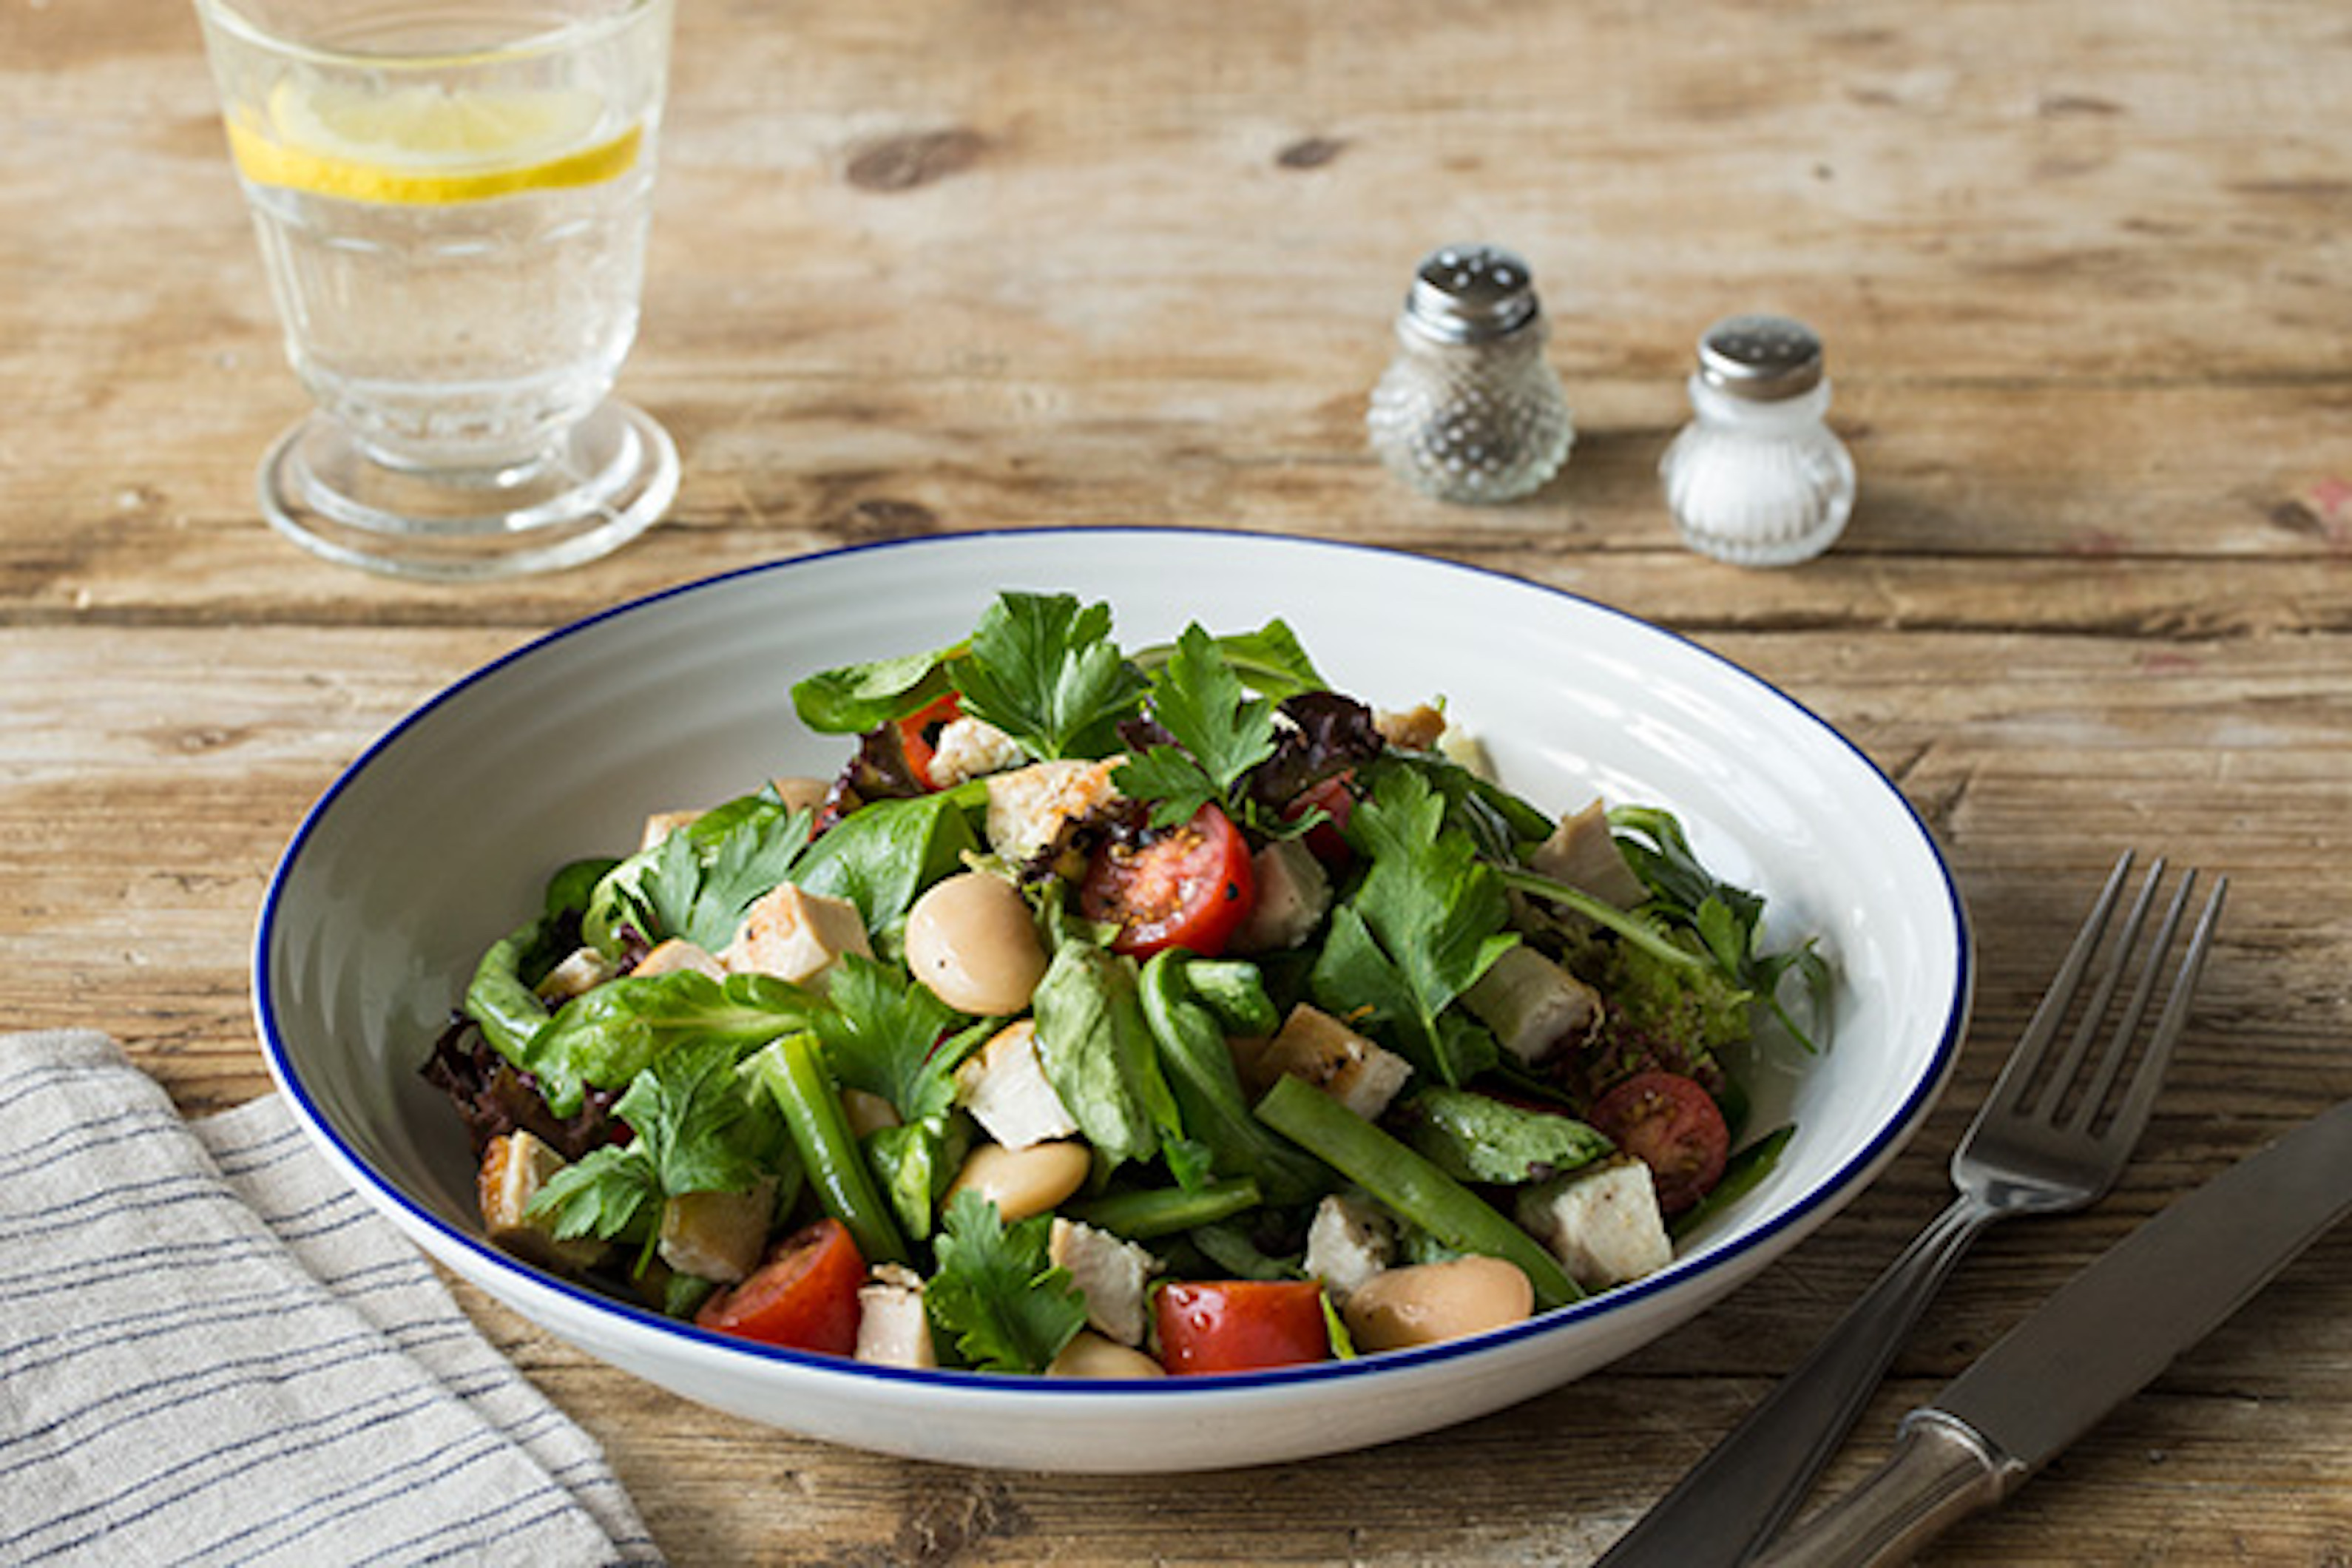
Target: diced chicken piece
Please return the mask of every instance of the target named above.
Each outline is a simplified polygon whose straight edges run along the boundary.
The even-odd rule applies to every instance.
[[[922,1280],[911,1270],[897,1263],[876,1266],[868,1281],[858,1289],[860,1314],[854,1354],[857,1361],[907,1368],[931,1369],[939,1364],[922,1296]]]
[[[1065,759],[1044,762],[989,776],[986,831],[992,849],[1009,864],[1024,865],[1057,848],[1071,826],[1120,798],[1110,775],[1126,759],[1115,757],[1099,761]]]
[[[1049,1258],[1055,1266],[1067,1270],[1086,1300],[1089,1326],[1114,1341],[1130,1346],[1141,1343],[1146,1328],[1146,1289],[1150,1277],[1159,1269],[1158,1259],[1147,1248],[1100,1229],[1056,1216],[1052,1222],[1049,1238]]]
[[[657,1248],[662,1260],[677,1271],[723,1283],[735,1283],[749,1276],[761,1262],[773,1215],[776,1182],[768,1176],[745,1192],[691,1192],[669,1196],[663,1205]]]
[[[940,729],[928,769],[934,786],[944,789],[972,779],[1016,769],[1026,760],[1026,753],[1012,737],[987,721],[970,716],[958,716]]]
[[[1619,909],[1631,909],[1646,900],[1648,891],[1622,855],[1608,827],[1605,807],[1597,800],[1580,811],[1562,817],[1550,836],[1528,856],[1528,865],[1539,874],[1576,888]]]
[[[1648,1275],[1673,1261],[1673,1247],[1657,1204],[1650,1167],[1637,1160],[1622,1159],[1525,1190],[1517,1205],[1519,1224],[1546,1245],[1580,1288],[1597,1291]]]
[[[844,1087],[839,1093],[845,1119],[853,1135],[862,1139],[873,1132],[899,1125],[902,1121],[895,1107],[885,1098],[854,1087]]]
[[[808,893],[793,884],[784,882],[751,904],[721,962],[730,973],[759,972],[791,982],[821,985],[834,964],[846,952],[872,957],[872,945],[858,909],[846,900]]]
[[[1436,707],[1424,703],[1402,711],[1378,710],[1374,716],[1374,728],[1390,745],[1407,750],[1428,751],[1435,748],[1447,725],[1444,714]]]
[[[649,814],[645,820],[641,835],[640,852],[656,847],[677,830],[688,825],[704,814],[698,810],[674,810]]]
[[[831,786],[827,780],[799,776],[782,776],[771,780],[772,785],[787,812],[801,810],[820,811],[825,804]]]
[[[576,949],[547,973],[535,987],[536,994],[544,1002],[556,1005],[583,994],[613,976],[613,963],[594,949],[583,946]]]
[[[1565,1045],[1585,1039],[1601,1016],[1602,1000],[1599,992],[1523,942],[1507,950],[1463,997],[1469,1009],[1494,1032],[1503,1047],[1522,1063],[1536,1064]]]
[[[1360,1197],[1335,1194],[1323,1197],[1308,1226],[1304,1263],[1305,1272],[1321,1280],[1335,1304],[1344,1304],[1349,1294],[1389,1266],[1395,1254],[1394,1226],[1376,1206]]]
[[[652,976],[687,969],[696,970],[714,979],[723,979],[727,972],[719,960],[698,945],[679,938],[671,938],[652,948],[630,973],[635,976]]]
[[[557,1151],[530,1132],[520,1130],[489,1140],[478,1172],[477,1195],[488,1236],[495,1245],[526,1261],[559,1272],[574,1273],[593,1264],[605,1250],[605,1243],[591,1237],[559,1241],[548,1223],[527,1214],[530,1205],[549,1180],[568,1163]]]
[[[1368,1121],[1379,1118],[1412,1072],[1411,1065],[1316,1007],[1302,1003],[1295,1006],[1260,1059],[1261,1069],[1301,1078]]]
[[[1120,1344],[1091,1330],[1081,1330],[1047,1367],[1046,1376],[1076,1379],[1153,1379],[1168,1375],[1162,1364],[1142,1351]]]
[[[1003,1027],[974,1056],[965,1060],[956,1070],[957,1099],[996,1142],[1013,1151],[1076,1133],[1080,1129],[1046,1077],[1035,1047],[1034,1021],[1024,1017]]]
[[[1250,912],[1231,938],[1229,946],[1240,952],[1273,952],[1297,946],[1318,927],[1331,902],[1330,880],[1321,863],[1300,839],[1270,842],[1252,858],[1255,900]]]

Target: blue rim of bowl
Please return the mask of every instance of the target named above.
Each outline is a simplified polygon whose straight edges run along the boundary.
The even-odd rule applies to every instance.
[[[1973,994],[1974,939],[1955,879],[1931,832],[1894,782],[1843,733],[1770,682],[1690,638],[1596,600],[1486,567],[1370,544],[1192,526],[1113,525],[988,530],[854,544],[730,570],[623,601],[533,638],[453,682],[411,710],[345,768],[307,812],[269,879],[253,943],[253,1004],[268,1066],[307,1131],[346,1173],[364,1177],[372,1200],[533,1290],[546,1291],[701,1350],[728,1352],[835,1376],[929,1387],[956,1394],[1072,1399],[1153,1391],[1160,1398],[1322,1383],[1436,1363],[1561,1331],[1570,1326],[1620,1313],[1650,1298],[1694,1284],[1820,1211],[1908,1137],[1936,1100],[1956,1063]],[[1234,540],[1307,552],[1348,552],[1478,577],[1563,600],[1680,645],[1773,699],[1847,752],[1902,808],[1940,878],[1955,942],[1955,983],[1935,1051],[1898,1110],[1829,1178],[1773,1220],[1712,1247],[1699,1263],[1681,1260],[1654,1275],[1475,1337],[1363,1358],[1252,1372],[1158,1379],[1064,1380],[963,1370],[897,1368],[810,1353],[722,1335],[533,1268],[465,1229],[453,1226],[376,1173],[337,1133],[310,1098],[285,1047],[271,999],[270,952],[283,890],[309,839],[344,790],[383,753],[438,709],[509,666],[615,618],[732,582],[855,555],[908,549],[971,548],[983,542],[1056,537]]]

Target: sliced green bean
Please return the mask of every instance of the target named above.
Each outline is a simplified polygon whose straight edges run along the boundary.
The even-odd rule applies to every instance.
[[[1286,1205],[1309,1201],[1331,1185],[1322,1171],[1254,1120],[1218,1020],[1209,1007],[1193,999],[1188,978],[1201,965],[1186,962],[1176,950],[1166,950],[1151,958],[1142,968],[1138,987],[1143,1012],[1186,1132],[1206,1147],[1216,1168],[1255,1178],[1271,1202]]]
[[[838,1089],[822,1058],[820,1043],[812,1032],[784,1035],[757,1053],[748,1064],[778,1103],[806,1175],[825,1212],[848,1228],[866,1263],[908,1262],[910,1252],[891,1213],[877,1192],[864,1157],[841,1109]]]
[[[1539,1309],[1561,1306],[1584,1295],[1558,1261],[1542,1245],[1425,1158],[1301,1079],[1286,1074],[1259,1100],[1255,1115],[1327,1163],[1400,1216],[1456,1250],[1496,1257],[1516,1265],[1528,1277]]]
[[[1213,1182],[1193,1192],[1178,1187],[1147,1189],[1117,1194],[1063,1208],[1067,1216],[1136,1241],[1182,1232],[1224,1219],[1259,1206],[1265,1201],[1256,1182],[1245,1178]]]

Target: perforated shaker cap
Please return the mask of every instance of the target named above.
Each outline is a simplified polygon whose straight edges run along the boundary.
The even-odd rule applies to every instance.
[[[1492,245],[1459,245],[1434,250],[1421,263],[1406,300],[1404,320],[1411,327],[1439,342],[1461,343],[1489,341],[1520,330],[1538,316],[1539,307],[1529,268],[1517,255]]]
[[[1789,318],[1764,314],[1743,314],[1721,320],[1706,331],[1698,346],[1699,373],[1706,384],[1742,399],[1763,402],[1794,397],[1819,385],[1823,374],[1822,345],[1818,336],[1803,323]]]

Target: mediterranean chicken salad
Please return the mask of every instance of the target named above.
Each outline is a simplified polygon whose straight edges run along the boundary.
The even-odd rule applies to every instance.
[[[722,1334],[887,1365],[1112,1379],[1236,1372],[1377,1353],[1496,1329],[1643,1277],[1672,1262],[1678,1236],[1767,1173],[1792,1129],[1752,1126],[1738,1050],[1763,1031],[1813,1049],[1831,972],[1811,942],[1768,944],[1762,899],[1712,874],[1670,812],[1632,801],[1547,810],[1508,790],[1441,699],[1391,711],[1331,689],[1286,623],[1122,647],[1109,606],[1062,594],[1003,592],[960,641],[802,678],[791,693],[801,723],[844,744],[833,777],[751,780],[734,799],[655,804],[637,841],[557,868],[538,908],[488,950],[425,1068],[468,1128],[488,1236],[521,1258]]]

